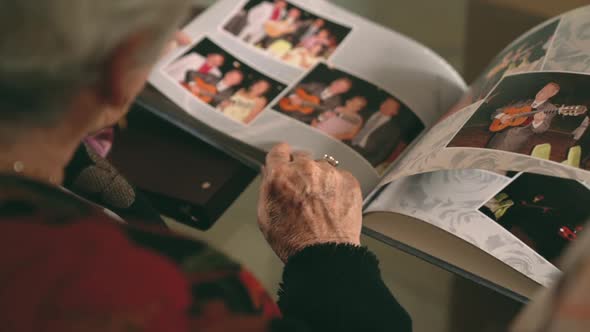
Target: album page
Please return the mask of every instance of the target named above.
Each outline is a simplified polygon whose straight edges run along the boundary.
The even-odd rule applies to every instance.
[[[559,274],[559,256],[578,237],[590,215],[590,195],[587,184],[590,177],[590,136],[588,110],[590,103],[590,36],[587,23],[590,19],[590,7],[583,7],[536,27],[510,45],[496,57],[459,103],[417,141],[388,171],[381,185],[368,202],[364,213],[391,212],[414,217],[457,237],[495,257],[541,285],[549,286]],[[380,232],[395,239],[395,231],[388,232],[381,227]],[[372,228],[370,218],[366,218],[364,227]]]
[[[353,173],[359,180],[366,196],[380,181],[383,173],[427,128],[432,126],[464,93],[466,88],[462,79],[442,58],[423,46],[399,34],[372,23],[323,0],[224,0],[218,1],[203,14],[187,25],[184,30],[193,40],[191,45],[177,49],[160,62],[149,79],[153,85],[194,118],[235,139],[265,151],[280,142],[288,142],[296,149],[311,151],[317,160],[328,154],[338,160],[341,167]]]
[[[590,137],[588,109],[590,105],[590,35],[587,23],[590,18],[590,5],[565,14],[535,28],[517,40],[496,57],[462,100],[432,128],[396,163],[388,171],[381,184],[410,175],[438,170],[461,169],[477,169],[522,171],[562,177],[583,181],[590,180]]]
[[[397,180],[387,185],[365,210],[365,214],[389,212],[413,217],[463,240],[498,259],[539,284],[549,286],[559,275],[559,259],[568,246],[575,241],[584,229],[584,225],[590,216],[590,190],[587,185],[575,180],[532,173],[498,172],[471,169],[463,170],[439,171],[414,175]],[[393,230],[381,227],[380,233],[395,240],[401,240]],[[372,228],[371,217],[366,217],[364,227]],[[391,217],[391,224],[397,220]]]

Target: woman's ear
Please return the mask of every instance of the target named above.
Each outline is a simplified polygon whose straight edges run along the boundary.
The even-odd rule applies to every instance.
[[[103,126],[110,126],[115,124],[128,112],[129,108],[134,100],[144,87],[152,67],[140,61],[142,57],[141,52],[147,48],[145,44],[148,40],[145,33],[140,33],[129,38],[113,51],[111,57],[106,66],[100,86],[101,95],[100,97],[104,106],[101,116],[101,122]]]
[[[103,96],[105,103],[115,108],[123,106],[128,104],[130,99],[134,99],[143,87],[149,74],[149,66],[139,61],[142,57],[141,52],[146,49],[145,44],[148,40],[145,33],[138,33],[128,38],[115,49],[112,53],[110,59],[106,65],[102,83]]]

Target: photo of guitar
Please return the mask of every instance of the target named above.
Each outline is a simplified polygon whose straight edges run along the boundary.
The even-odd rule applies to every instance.
[[[304,89],[300,88],[295,90],[295,95],[299,98],[300,102],[295,104],[292,97],[286,97],[282,99],[279,103],[281,109],[286,112],[297,112],[308,115],[313,113],[317,110],[323,111],[327,110],[326,108],[321,106],[321,101],[320,97],[307,93]]]
[[[217,87],[213,85],[207,83],[200,78],[196,78],[191,83],[182,82],[181,84],[195,96],[205,103],[211,103],[218,92]]]
[[[590,100],[582,91],[590,90],[590,80],[588,76],[574,73],[558,72],[534,72],[513,74],[504,77],[447,145],[447,147],[467,147],[494,150],[524,155],[534,158],[552,161],[575,168],[590,170],[590,119],[589,114]]]
[[[311,127],[320,133],[345,144],[362,156],[380,173],[398,158],[411,141],[415,139],[425,128],[424,124],[410,108],[389,92],[366,80],[349,73],[339,68],[320,62],[270,107],[278,113]]]
[[[275,98],[285,89],[285,85],[251,67],[210,39],[206,37],[196,42],[191,48],[163,69],[168,78],[183,88],[191,98],[207,105],[209,110],[216,113],[220,111],[228,118],[243,124],[248,124],[260,115],[269,102]]]
[[[530,121],[531,117],[535,114],[543,112],[547,114],[554,113],[565,116],[578,116],[586,114],[588,111],[588,107],[581,105],[574,106],[563,106],[548,110],[533,110],[532,106],[511,107],[504,110],[503,113],[505,116],[495,119],[488,129],[492,132],[498,132],[510,127],[516,127],[521,126]]]
[[[352,30],[350,26],[333,21],[309,11],[289,1],[279,0],[274,1],[260,0],[249,0],[243,2],[236,14],[229,18],[223,25],[223,30],[238,40],[275,59],[290,66],[305,70],[309,69],[318,62],[322,60],[328,60],[340,46]]]

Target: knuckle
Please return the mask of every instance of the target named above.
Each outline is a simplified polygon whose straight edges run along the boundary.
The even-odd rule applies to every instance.
[[[277,143],[270,151],[268,156],[275,157],[284,153],[289,149],[289,145],[285,143]]]
[[[272,187],[275,189],[281,190],[281,191],[285,189],[289,184],[289,182],[288,178],[284,177],[276,177],[272,183]]]
[[[338,172],[338,170],[327,162],[325,161],[322,161],[318,162],[318,167],[321,171],[321,172],[326,174],[329,175],[337,174]]]
[[[337,171],[339,172],[342,178],[349,180],[354,177],[349,171],[343,170],[342,170]]]
[[[284,181],[285,178],[289,177],[290,173],[292,173],[292,169],[287,165],[282,165],[278,166],[270,173],[268,177],[268,181],[273,182],[277,182]]]
[[[302,162],[301,160],[300,166],[301,170],[305,171],[307,173],[311,173],[315,171],[316,167],[315,162],[310,160],[303,160]]]
[[[314,168],[316,164],[316,162],[310,159],[306,159],[303,161],[303,165],[305,165],[305,167],[312,168]]]
[[[360,184],[356,177],[353,176],[352,173],[351,173],[347,171],[341,171],[341,173],[344,179],[348,182],[355,187],[360,187]]]
[[[287,165],[278,165],[274,170],[275,175],[281,175],[286,173],[287,171],[288,173],[288,169]]]

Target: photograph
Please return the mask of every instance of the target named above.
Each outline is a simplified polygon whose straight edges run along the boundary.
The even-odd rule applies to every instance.
[[[252,0],[246,2],[228,22],[223,25],[223,29],[240,40],[289,65],[303,69],[309,69],[320,61],[329,59],[351,31],[351,28],[323,18],[283,0]]]
[[[257,118],[270,102],[284,90],[286,86],[250,67],[223,49],[208,38],[204,38],[190,49],[163,69],[166,75],[192,94],[197,99],[234,120],[247,125]]]
[[[271,108],[296,120],[304,123],[329,136],[346,144],[356,151],[379,170],[392,163],[401,153],[425,128],[421,120],[404,104],[398,99],[387,92],[368,82],[338,69],[332,68],[322,62],[311,71],[290,91]]]
[[[449,143],[447,147],[463,147],[491,149],[521,154],[552,161],[583,169],[590,170],[590,137],[588,111],[590,104],[590,76],[572,73],[552,72],[537,72],[506,76]]]
[[[489,218],[502,226],[546,259],[555,264],[567,246],[578,238],[583,230],[584,225],[590,216],[590,190],[579,182],[567,179],[528,173],[521,173],[513,181],[482,206],[479,210]]]
[[[462,101],[462,105],[467,105],[478,101],[484,98],[504,76],[511,74],[540,70],[559,24],[559,20],[556,20],[534,32],[521,40],[514,43],[497,56],[492,61],[472,86],[470,93],[469,100]]]

